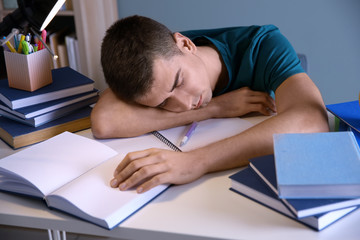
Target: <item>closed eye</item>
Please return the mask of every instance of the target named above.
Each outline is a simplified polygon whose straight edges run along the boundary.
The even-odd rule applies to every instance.
[[[171,92],[172,92],[177,88],[179,88],[183,86],[185,81],[184,82],[184,78],[181,78],[180,80],[180,75],[182,75],[182,70],[181,68],[176,72],[174,80],[174,83],[170,91]],[[163,102],[156,106],[156,107],[160,108],[164,108],[164,107],[167,103],[168,102],[168,98],[163,101]]]
[[[184,84],[185,82],[183,77],[177,87],[178,88],[182,87]]]
[[[166,104],[168,100],[169,99],[165,99],[163,102],[156,106],[158,108],[163,108]]]

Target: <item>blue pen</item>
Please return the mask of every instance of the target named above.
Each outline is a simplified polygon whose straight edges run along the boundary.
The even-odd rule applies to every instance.
[[[180,143],[180,147],[186,144],[187,142],[190,138],[194,132],[198,124],[197,122],[193,122],[183,138]]]
[[[15,34],[14,37],[14,43],[15,47],[14,45],[16,51],[17,51],[19,44],[18,38],[18,34]]]

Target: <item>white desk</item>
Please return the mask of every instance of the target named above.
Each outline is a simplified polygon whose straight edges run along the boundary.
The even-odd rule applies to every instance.
[[[184,185],[171,187],[149,204],[122,223],[119,227],[109,231],[60,212],[53,210],[49,210],[43,202],[39,200],[0,192],[0,224],[5,225],[45,229],[53,229],[82,234],[112,237],[123,239],[171,240],[182,239],[293,239],[308,239],[342,239],[351,240],[360,239],[360,210],[354,212],[319,233],[303,225],[229,190],[230,181],[227,177],[239,169],[228,171],[207,175],[192,183]],[[6,144],[0,141],[0,158],[14,152]],[[91,137],[90,129],[78,134]],[[113,147],[116,140],[107,142]],[[254,122],[256,118],[250,120]]]

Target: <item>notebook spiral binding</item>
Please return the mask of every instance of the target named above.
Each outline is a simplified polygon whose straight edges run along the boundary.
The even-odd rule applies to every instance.
[[[151,132],[152,134],[164,143],[173,150],[177,152],[182,152],[182,150],[180,149],[174,144],[170,141],[164,136],[159,132],[158,131],[155,131]]]

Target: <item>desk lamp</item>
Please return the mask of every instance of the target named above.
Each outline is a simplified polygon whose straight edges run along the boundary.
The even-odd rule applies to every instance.
[[[17,0],[18,4],[18,9],[7,15],[0,24],[0,36],[5,36],[12,33],[11,32],[13,28],[18,28],[22,29],[29,25],[31,27],[38,31],[43,31],[50,22],[62,6],[66,0]]]
[[[65,0],[17,0],[18,8],[11,13],[6,16],[0,24],[0,37],[7,36],[5,39],[0,39],[0,48],[10,39],[16,34],[19,33],[19,29],[23,29],[29,25],[32,32],[37,35],[36,31],[40,31],[44,30],[54,17],[60,9],[65,2]],[[0,54],[1,61],[4,59],[3,55],[2,50]],[[54,58],[58,56],[53,55],[52,51],[50,51]],[[49,50],[46,44],[44,46]]]

